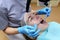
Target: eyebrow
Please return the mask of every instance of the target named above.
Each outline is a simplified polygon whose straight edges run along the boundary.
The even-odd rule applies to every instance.
[[[29,18],[32,16],[29,16],[28,19],[29,21]]]
[[[31,15],[28,17],[28,21],[29,19],[29,18],[33,17]]]

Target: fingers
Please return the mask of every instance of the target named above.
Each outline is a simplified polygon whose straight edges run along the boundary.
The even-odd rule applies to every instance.
[[[40,29],[38,29],[33,35],[33,36],[37,35],[40,31]]]
[[[35,23],[34,26],[30,26],[26,25],[27,29],[30,33],[32,33],[36,32],[37,28],[37,25]]]
[[[28,29],[26,30],[28,35],[29,35],[29,37],[33,37],[34,38],[37,37],[39,34],[38,34],[40,32],[40,29],[39,30],[37,30],[37,24],[34,24],[34,26],[29,26],[27,25],[27,27]],[[37,31],[36,30],[37,30]]]
[[[34,24],[33,28],[34,26],[33,30],[30,31],[35,32],[36,32],[37,28],[37,24]]]
[[[33,28],[28,32],[32,33],[36,32],[37,28],[37,24],[34,24]]]
[[[40,35],[38,34],[37,34],[32,37],[35,38]]]
[[[38,34],[36,35],[32,36],[34,35],[30,35],[30,39],[31,37],[32,39],[37,37],[38,36],[40,35]]]
[[[36,31],[37,27],[37,24],[34,24],[34,28]]]
[[[32,26],[26,25],[27,29],[33,30],[35,28]]]
[[[47,12],[51,12],[51,8],[47,7],[46,10]]]
[[[36,32],[29,34],[29,37],[36,38],[39,34],[40,30],[39,28]]]

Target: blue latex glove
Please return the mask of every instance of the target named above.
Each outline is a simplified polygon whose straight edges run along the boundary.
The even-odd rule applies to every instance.
[[[47,17],[50,16],[51,10],[51,8],[47,7],[44,8],[37,11],[38,16],[39,15],[47,15]]]
[[[22,27],[17,28],[19,29],[18,30],[19,33],[27,35],[29,37],[30,37],[34,38],[38,36],[40,34],[37,34],[41,31],[38,29],[37,31],[37,25],[36,24],[33,26],[26,25]]]

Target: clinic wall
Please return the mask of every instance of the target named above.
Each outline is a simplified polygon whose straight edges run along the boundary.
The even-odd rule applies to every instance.
[[[58,6],[58,5],[60,1],[60,0],[51,0],[50,3],[52,6]],[[37,0],[32,0],[32,3],[37,3]]]

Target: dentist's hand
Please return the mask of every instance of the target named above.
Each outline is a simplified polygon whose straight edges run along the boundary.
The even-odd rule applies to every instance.
[[[19,33],[27,35],[29,37],[30,37],[34,38],[38,36],[40,31],[39,28],[37,31],[37,25],[36,24],[33,26],[26,25],[22,27],[17,28],[19,29],[18,30]]]
[[[39,15],[45,15],[50,16],[51,10],[51,8],[47,7],[44,8],[37,11],[38,16]]]

